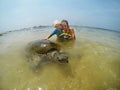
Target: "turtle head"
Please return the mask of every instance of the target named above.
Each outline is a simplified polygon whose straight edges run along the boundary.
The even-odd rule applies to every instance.
[[[56,56],[56,60],[61,63],[68,63],[68,56],[66,54],[62,52],[62,53],[57,54]]]
[[[55,51],[50,52],[49,55],[52,59],[53,60],[54,60],[61,63],[68,63],[68,57],[66,53],[60,52],[55,50]]]

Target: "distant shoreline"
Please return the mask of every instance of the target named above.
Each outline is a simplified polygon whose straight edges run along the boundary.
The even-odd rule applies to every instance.
[[[25,28],[12,30],[0,32],[0,36],[4,36],[3,35],[8,33],[11,32],[19,31],[23,31],[26,30],[24,31],[29,30],[36,29],[37,30],[43,28],[54,27],[52,26],[45,26],[39,25],[41,26],[36,26]],[[87,26],[83,26],[73,25],[69,25],[73,27],[87,28],[95,29],[109,31],[119,33],[120,33],[120,31],[116,30],[108,29],[97,27]]]
[[[97,27],[84,26],[79,26],[82,28],[90,28],[102,30],[114,32],[120,33],[120,31],[116,30],[108,29]]]

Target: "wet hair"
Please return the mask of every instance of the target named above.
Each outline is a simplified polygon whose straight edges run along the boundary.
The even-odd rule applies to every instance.
[[[69,31],[69,25],[67,20],[62,20],[61,23],[65,22],[66,23],[68,28],[68,33]]]
[[[66,20],[62,20],[61,23],[64,22],[66,23],[69,28],[69,26],[68,21]]]

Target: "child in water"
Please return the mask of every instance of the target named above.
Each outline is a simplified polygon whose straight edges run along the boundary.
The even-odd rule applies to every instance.
[[[49,35],[45,38],[46,40],[53,36],[53,35],[57,35],[58,38],[61,33],[62,35],[62,27],[60,22],[56,20],[55,22],[54,20],[54,26],[56,29]]]

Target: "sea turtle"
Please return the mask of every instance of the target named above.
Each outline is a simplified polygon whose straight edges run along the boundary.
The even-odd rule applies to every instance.
[[[37,66],[40,62],[41,64],[41,61],[47,61],[45,60],[50,61],[62,63],[68,63],[68,57],[66,53],[60,51],[60,46],[56,43],[54,43],[49,40],[36,40],[38,41],[34,41],[30,43],[29,44],[27,50],[28,56],[27,54],[28,60],[28,61],[33,63],[34,62]]]

